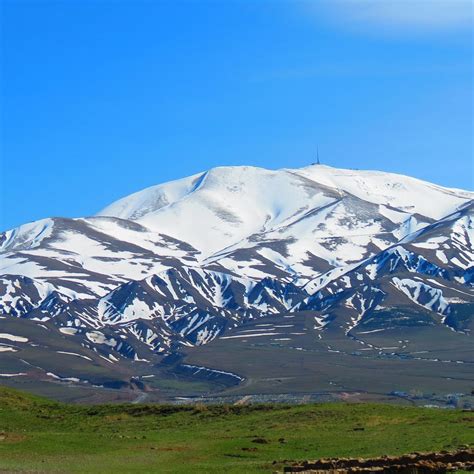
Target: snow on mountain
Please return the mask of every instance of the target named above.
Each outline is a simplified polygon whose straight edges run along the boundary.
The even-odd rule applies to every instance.
[[[377,171],[355,170],[338,169],[326,166],[319,165],[306,167],[296,172],[324,185],[338,189],[344,193],[351,194],[363,200],[384,206],[389,209],[401,211],[410,214],[417,214],[434,219],[440,219],[450,213],[459,206],[474,198],[474,193],[456,189],[449,189],[414,178],[402,175]]]
[[[194,263],[196,251],[187,244],[149,230],[137,223],[114,218],[97,217],[85,219],[69,219],[57,218],[40,221],[6,232],[0,240],[0,274],[20,274],[33,278],[52,282],[63,292],[86,298],[104,294],[122,282],[132,279],[136,280],[179,264]]]
[[[435,324],[456,331],[468,331],[470,322],[466,315],[474,300],[474,193],[445,188],[404,176],[372,171],[344,170],[315,165],[300,169],[267,170],[253,167],[220,167],[183,179],[149,188],[115,202],[94,217],[74,219],[51,218],[24,225],[0,235],[0,313],[55,325],[64,337],[80,339],[82,346],[92,348],[105,357],[125,357],[137,360],[155,354],[167,354],[182,345],[201,345],[254,318],[309,310],[314,315],[320,335],[339,330],[349,338],[362,327],[383,328],[388,324]]]
[[[202,252],[203,256],[209,256],[251,235],[281,226],[310,209],[321,207],[333,201],[336,196],[326,195],[311,182],[303,177],[282,170],[274,171],[251,167],[229,167],[227,168],[215,168],[200,175],[151,188],[131,196],[130,200],[125,198],[110,206],[98,214],[135,220],[148,227],[189,243]]]
[[[102,295],[121,282],[140,279],[178,265],[197,266],[260,280],[268,276],[286,281],[308,281],[318,274],[362,260],[388,247],[408,235],[455,211],[474,197],[473,193],[447,189],[407,177],[380,172],[340,170],[320,165],[296,170],[285,169],[274,171],[251,167],[216,168],[198,175],[146,189],[117,201],[92,218],[80,219],[44,219],[6,232],[0,236],[0,274],[18,274],[55,283],[82,296]]]
[[[54,287],[50,284],[39,282],[20,275],[14,276],[5,275],[0,278],[0,289],[1,301],[0,303],[1,313],[14,316],[22,316],[38,306],[54,291]]]
[[[370,171],[340,170],[320,164],[301,169],[285,169],[273,171],[252,167],[236,167],[216,168],[199,175],[150,188],[120,200],[103,210],[98,214],[134,220],[145,226],[190,244],[200,252],[195,256],[202,264],[254,278],[263,278],[268,275],[280,278],[310,278],[315,272],[324,272],[331,268],[357,261],[387,247],[405,236],[454,211],[474,197],[474,193],[444,188],[401,175]]]
[[[413,316],[408,316],[404,311],[412,312],[413,304],[435,316],[435,321],[425,315],[424,324],[434,324],[436,320],[454,330],[462,330],[469,325],[469,318],[465,320],[464,313],[471,314],[474,301],[474,282],[473,278],[474,250],[473,228],[474,204],[470,203],[458,211],[423,229],[405,237],[402,241],[357,264],[333,270],[307,283],[304,288],[310,296],[300,303],[297,309],[325,311],[327,317],[340,321],[344,320],[348,332],[369,321],[372,329],[413,322]],[[399,313],[401,320],[397,322],[387,315]],[[417,319],[420,314],[415,312]]]

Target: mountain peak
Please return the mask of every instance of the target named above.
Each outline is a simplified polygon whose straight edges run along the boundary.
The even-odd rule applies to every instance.
[[[341,169],[322,164],[302,168],[271,170],[250,166],[237,166],[217,167],[189,177],[151,187],[117,201],[101,211],[98,215],[117,217],[136,221],[149,228],[189,243],[202,252],[203,257],[207,257],[226,248],[289,225],[311,212],[342,199],[351,200],[351,206],[366,207],[372,205],[383,205],[400,214],[400,219],[409,215],[420,215],[427,219],[438,219],[448,214],[474,196],[474,193],[459,192],[408,177],[384,172]],[[205,222],[205,228],[199,224]]]

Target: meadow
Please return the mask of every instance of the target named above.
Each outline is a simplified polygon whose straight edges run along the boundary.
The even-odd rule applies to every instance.
[[[146,404],[142,405],[116,404],[88,406],[59,403],[4,387],[0,389],[0,472],[39,472],[58,473],[95,472],[232,473],[259,473],[281,471],[286,461],[335,456],[365,457],[388,454],[392,455],[416,451],[451,450],[474,443],[474,413],[460,410],[434,409],[383,404],[355,404],[341,403],[294,405],[200,405],[188,406]]]

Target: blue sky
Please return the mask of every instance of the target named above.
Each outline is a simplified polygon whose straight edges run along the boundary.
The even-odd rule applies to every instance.
[[[338,167],[378,169],[406,174],[451,187],[474,189],[472,136],[473,104],[472,0],[215,0],[211,1],[189,0],[150,1],[78,0],[50,1],[2,0],[2,104],[0,230],[48,216],[89,216],[118,198],[151,185],[186,176],[215,166],[245,164],[272,168],[304,166],[312,162],[318,145],[323,162]]]

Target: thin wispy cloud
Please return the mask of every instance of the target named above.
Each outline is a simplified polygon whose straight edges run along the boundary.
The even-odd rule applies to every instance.
[[[400,30],[421,31],[446,31],[473,27],[473,16],[474,0],[307,0],[302,2],[310,13],[326,15],[330,20],[351,26],[365,28],[370,27],[383,30],[394,31]]]

